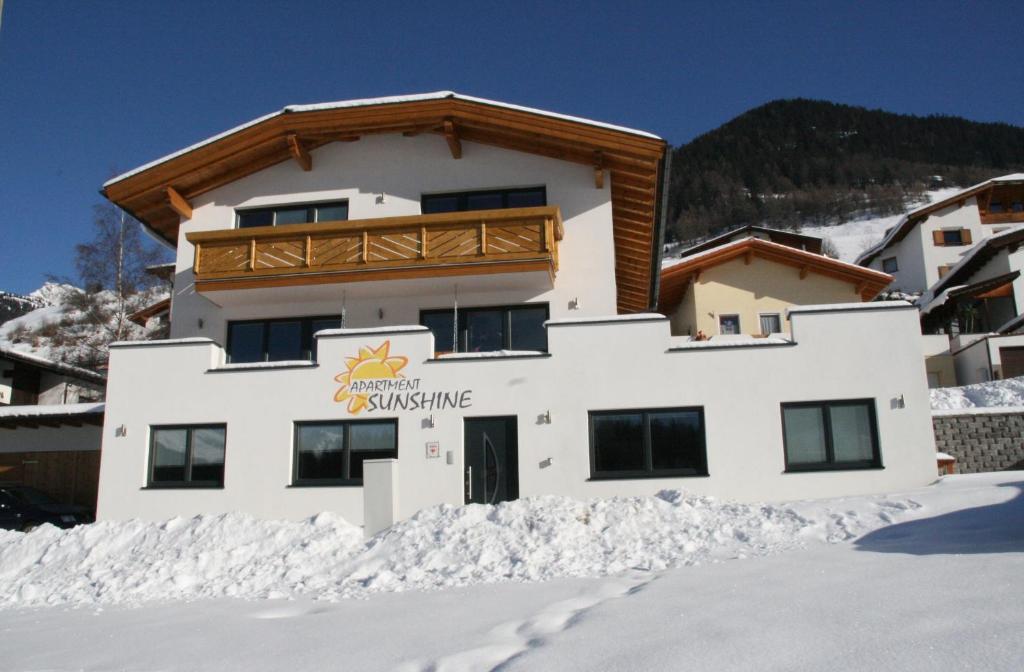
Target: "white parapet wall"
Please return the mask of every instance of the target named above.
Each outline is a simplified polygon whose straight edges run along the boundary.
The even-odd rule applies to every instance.
[[[935,451],[917,311],[906,303],[884,303],[792,310],[793,341],[681,347],[670,335],[668,320],[660,315],[548,323],[548,354],[434,358],[432,333],[425,330],[336,330],[319,335],[316,365],[225,369],[222,347],[204,338],[112,348],[100,482],[99,517],[159,519],[207,512],[242,511],[268,518],[299,518],[330,509],[357,524],[365,522],[362,487],[297,487],[292,484],[293,422],[357,418],[397,418],[398,458],[385,479],[396,491],[383,497],[402,519],[431,504],[463,504],[463,420],[472,417],[517,416],[519,496],[558,494],[581,498],[644,494],[673,489],[743,501],[774,501],[896,491],[923,485],[935,479]],[[704,414],[708,475],[699,477],[592,480],[588,411],[701,406]],[[843,399],[874,400],[883,469],[803,473],[786,473],[780,404]],[[146,489],[151,425],[226,423],[225,485],[223,489]],[[349,401],[334,401],[349,363],[386,343],[389,357],[399,358],[402,392],[382,391],[370,406],[353,415]],[[379,409],[394,403],[395,393],[406,410]]]

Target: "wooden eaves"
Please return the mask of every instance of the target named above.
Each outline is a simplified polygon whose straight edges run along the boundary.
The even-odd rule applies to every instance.
[[[743,240],[725,244],[719,247],[694,256],[662,271],[658,310],[663,313],[669,313],[681,302],[691,284],[698,281],[702,271],[741,257],[747,265],[750,258],[757,258],[792,267],[797,271],[801,281],[813,273],[849,283],[862,301],[869,301],[876,297],[893,279],[891,275],[832,259],[828,257],[756,238],[748,238]]]
[[[100,193],[139,219],[158,236],[175,245],[185,203],[221,186],[285,161],[295,161],[301,170],[316,169],[311,151],[333,141],[353,142],[366,135],[384,133],[433,134],[446,143],[454,160],[460,158],[466,141],[544,156],[592,167],[596,187],[602,188],[606,175],[610,180],[616,258],[615,267],[619,312],[641,312],[655,308],[664,225],[666,141],[646,133],[445,92],[415,97],[384,99],[362,103],[287,108],[106,183]]]

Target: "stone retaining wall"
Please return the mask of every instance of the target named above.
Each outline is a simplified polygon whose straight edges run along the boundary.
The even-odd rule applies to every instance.
[[[956,457],[956,473],[974,473],[999,471],[1024,468],[1024,410],[1016,410],[1012,412],[991,412],[956,414],[935,414],[932,418],[937,450]]]

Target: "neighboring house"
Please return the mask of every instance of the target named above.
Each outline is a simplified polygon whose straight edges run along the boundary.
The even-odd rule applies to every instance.
[[[941,279],[973,245],[1017,223],[1024,223],[1024,174],[1012,174],[991,179],[938,201],[908,212],[885,236],[880,243],[861,254],[855,263],[891,274],[894,278],[890,289],[908,293],[922,293]]]
[[[742,500],[780,500],[897,490],[924,485],[934,479],[935,453],[916,310],[906,302],[852,303],[874,295],[888,276],[761,240],[740,243],[767,280],[789,274],[777,309],[786,311],[793,335],[739,348],[674,335],[668,318],[656,313],[660,276],[667,143],[647,132],[442,91],[422,95],[288,107],[117,177],[104,185],[103,193],[177,248],[170,340],[115,344],[111,351],[98,516],[153,519],[234,510],[271,518],[295,518],[333,509],[371,532],[432,504],[496,503],[526,495],[558,494],[579,497],[650,494],[672,488]],[[833,296],[832,282],[837,305],[796,305]]]
[[[817,254],[822,254],[823,242],[821,238],[795,232],[754,225],[745,225],[714,236],[680,250],[671,256],[682,258],[703,252],[718,247],[727,243],[742,240],[751,237]],[[666,263],[672,263],[674,259],[668,259]]]
[[[944,335],[948,340],[948,354],[952,358],[956,373],[956,384],[962,385],[1024,375],[1024,334],[1019,333],[1024,311],[1024,280],[1020,277],[1024,266],[1024,226],[1014,225],[1006,230],[985,239],[976,245],[941,279],[921,297],[922,329],[925,334]]]
[[[891,280],[891,276],[793,247],[753,237],[749,237],[690,254],[662,269],[659,311],[671,317],[673,334],[706,337],[747,335],[765,336],[791,331],[786,312],[794,306],[821,304],[839,304],[872,300]]]
[[[99,473],[105,377],[95,372],[16,351],[0,348],[0,482],[34,486],[60,501],[95,508]]]

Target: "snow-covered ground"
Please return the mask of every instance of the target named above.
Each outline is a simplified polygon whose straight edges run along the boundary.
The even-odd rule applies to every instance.
[[[60,535],[50,530],[3,536],[0,546],[19,555],[0,555],[4,584],[33,572],[40,595],[61,593],[76,572],[101,585],[117,573],[132,574],[139,585],[151,582],[146,602],[130,606],[94,595],[79,606],[17,607],[6,592],[0,615],[1,669],[91,670],[128,669],[199,670],[515,670],[912,670],[959,669],[1019,670],[1024,659],[1024,601],[1020,600],[1019,577],[1024,561],[1024,472],[946,477],[936,486],[889,497],[862,497],[759,508],[683,498],[576,503],[571,521],[567,503],[535,501],[507,521],[487,506],[435,511],[414,525],[364,546],[354,530],[331,516],[292,524],[233,521],[229,538],[211,536],[218,519],[204,519],[205,532],[182,520],[163,538],[155,529],[126,536],[99,524],[87,549],[78,530]],[[233,579],[251,587],[261,573],[279,574],[291,555],[292,599],[179,599],[190,591],[161,572],[214,583],[227,566],[250,568]],[[454,576],[461,588],[368,594],[366,599],[335,600],[338,584],[325,586],[317,575],[345,576],[353,548],[367,577],[390,570],[409,587],[432,587],[410,579],[420,573]],[[554,570],[492,584],[479,567],[499,577],[511,566],[575,567],[576,579]],[[658,559],[678,554],[685,533],[698,548],[719,550],[663,570]],[[160,563],[130,559],[132,553],[148,558],[162,542],[169,546]],[[320,570],[302,579],[299,575],[315,556]],[[305,526],[303,542],[288,526]],[[191,570],[176,566],[175,549]],[[78,586],[75,595],[89,595],[89,587]],[[135,571],[148,563],[150,578]],[[37,567],[53,564],[52,574]]]
[[[1008,379],[955,387],[930,389],[931,404],[932,410],[945,410],[1002,407],[1024,407],[1024,377],[1017,377]]]
[[[836,249],[840,260],[853,263],[862,252],[881,241],[885,234],[886,230],[897,224],[902,217],[903,213],[897,215],[884,217],[857,219],[841,224],[830,226],[801,226],[801,233],[830,240]],[[907,209],[916,208],[951,196],[960,190],[958,187],[925,192],[925,201],[909,205]]]

